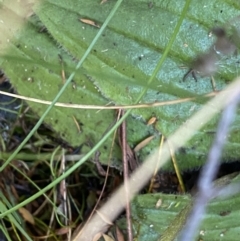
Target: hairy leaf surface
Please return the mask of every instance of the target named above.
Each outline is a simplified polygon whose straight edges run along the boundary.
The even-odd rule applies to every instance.
[[[201,107],[207,100],[199,97],[212,91],[210,77],[199,77],[196,83],[190,75],[184,83],[183,78],[195,56],[206,51],[216,41],[210,31],[213,26],[229,26],[234,25],[232,19],[238,15],[240,6],[234,1],[201,1],[193,0],[172,48],[161,69],[152,83],[148,85],[148,80],[169,42],[181,14],[185,1],[159,1],[151,3],[145,0],[124,1],[104,33],[100,38],[82,68],[77,72],[73,85],[69,87],[59,101],[67,103],[105,105],[109,102],[122,105],[133,104],[143,89],[149,88],[141,103],[149,103],[173,100],[195,96],[195,100],[179,104],[143,109],[134,109],[133,114],[128,120],[128,140],[131,147],[135,146],[142,140],[153,134],[157,137],[140,152],[140,160],[153,149],[159,146],[159,132],[166,136],[173,132]],[[94,1],[82,1],[46,0],[39,7],[34,9],[38,19],[29,18],[32,22],[27,24],[24,31],[11,42],[12,46],[3,64],[5,70],[19,93],[47,100],[52,100],[62,84],[61,72],[64,68],[67,77],[73,71],[76,63],[81,57],[98,31],[97,26],[103,23],[113,6],[115,1],[108,1],[104,4]],[[95,144],[114,121],[115,115],[114,111],[72,110],[65,108],[55,108],[45,121],[72,144],[90,147]],[[177,158],[181,170],[200,167],[204,161],[215,134],[218,118],[214,118],[205,128],[198,132],[188,145],[179,151]],[[219,91],[238,74],[239,65],[238,56],[231,55],[222,57],[218,64],[218,71],[215,77],[216,87]],[[238,159],[240,155],[238,127],[240,119],[238,115],[224,152],[224,161],[230,161]],[[110,149],[111,139],[101,151],[101,161],[106,162],[106,150]],[[29,103],[39,115],[45,110],[44,106]],[[156,116],[158,120],[154,127],[150,127],[145,124],[152,116]],[[73,120],[73,116],[77,119],[81,129],[80,134]],[[119,148],[115,146],[115,159],[119,159]],[[87,24],[80,19],[93,21],[96,26]],[[63,63],[58,58],[60,53]],[[170,163],[167,168],[172,169]]]

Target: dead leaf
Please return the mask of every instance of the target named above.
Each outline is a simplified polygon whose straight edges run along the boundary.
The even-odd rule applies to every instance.
[[[35,222],[32,214],[26,209],[22,207],[18,209],[19,212],[22,216],[24,220],[32,224],[33,226],[35,223]]]
[[[118,227],[117,225],[116,228],[116,233],[117,241],[125,241],[124,238],[124,236],[122,232]]]
[[[73,228],[71,227],[63,227],[54,231],[57,235],[62,235],[67,234],[70,230],[71,229]]]
[[[81,18],[83,19],[79,19],[81,22],[95,27],[100,28],[100,25],[99,25],[95,22],[93,20],[87,19]]]
[[[162,204],[162,199],[159,199],[156,204],[155,206],[158,210],[159,206],[160,208]]]
[[[152,117],[148,120],[147,124],[148,126],[153,124],[156,123],[157,119],[156,117]]]
[[[147,138],[141,142],[134,148],[134,152],[138,152],[139,151],[149,143],[154,137],[155,136],[151,136]]]

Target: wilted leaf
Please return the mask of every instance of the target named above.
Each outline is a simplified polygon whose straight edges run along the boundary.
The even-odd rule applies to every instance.
[[[18,210],[22,216],[24,220],[32,224],[33,226],[35,223],[34,219],[31,213],[25,208],[19,208]]]
[[[99,28],[100,26],[93,21],[89,19],[87,19],[81,18],[80,21],[84,23],[88,24],[95,27]]]

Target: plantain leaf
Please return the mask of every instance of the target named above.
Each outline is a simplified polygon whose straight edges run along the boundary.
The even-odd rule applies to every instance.
[[[77,72],[73,85],[69,87],[59,101],[67,103],[105,105],[110,101],[115,104],[133,104],[143,89],[149,87],[141,102],[146,103],[174,100],[179,98],[196,97],[194,101],[159,107],[133,110],[133,116],[128,118],[128,142],[133,147],[149,135],[156,135],[155,139],[140,152],[140,159],[144,158],[151,150],[159,145],[159,132],[166,136],[174,131],[205,103],[206,99],[200,98],[203,94],[213,91],[209,77],[199,78],[198,82],[191,81],[191,77],[184,82],[183,77],[187,70],[181,67],[188,67],[195,56],[207,50],[215,40],[209,32],[211,28],[217,25],[235,26],[231,20],[239,14],[239,3],[232,0],[227,1],[201,1],[193,0],[172,48],[163,66],[152,83],[148,85],[147,82],[167,45],[182,12],[185,1],[164,1],[150,2],[146,0],[124,1],[97,44],[81,70]],[[45,0],[40,6],[33,8],[36,14],[35,18],[30,18],[23,32],[17,36],[11,43],[11,47],[4,59],[2,66],[19,93],[29,96],[51,101],[62,85],[61,72],[63,68],[67,76],[74,70],[75,60],[79,60],[98,31],[97,27],[103,23],[114,5],[114,1],[108,1],[104,4],[94,1],[83,1]],[[115,119],[114,111],[74,110],[55,107],[45,121],[73,145],[86,145],[85,151],[98,141]],[[196,168],[202,165],[214,136],[218,119],[217,117],[202,130],[198,132],[188,145],[179,151],[177,158],[181,170]],[[217,89],[221,90],[233,78],[238,74],[239,63],[237,56],[223,56],[218,65],[218,72],[215,77]],[[240,119],[238,115],[222,157],[226,161],[232,161],[238,159],[240,155],[238,127]],[[101,150],[101,161],[106,163],[111,141],[110,139]],[[44,106],[28,102],[30,106],[40,115],[45,110]],[[154,128],[146,125],[146,121],[154,115],[158,120]],[[115,146],[114,159],[114,165],[118,166],[120,155],[119,147]],[[73,115],[80,124],[81,134],[77,129],[73,119]],[[63,67],[59,60],[58,55],[62,55]],[[168,164],[165,168],[172,170],[172,165]],[[45,27],[45,32],[40,32]]]
[[[173,195],[157,193],[153,194],[137,195],[132,203],[132,211],[133,231],[136,240],[141,241],[151,240],[152,241],[169,241],[178,240],[177,236],[179,232],[184,226],[186,220],[191,211],[193,199],[188,195]],[[238,220],[238,216],[240,212],[239,206],[240,198],[240,194],[223,199],[217,198],[210,202],[207,208],[207,212],[204,217],[203,221],[199,230],[198,231],[196,240],[213,241],[221,240],[222,241],[228,240],[235,241],[239,240],[239,235],[240,229]],[[118,225],[123,229],[124,229],[126,222],[125,218],[118,220]],[[239,175],[233,179],[232,182],[239,182],[240,177]],[[222,178],[221,182],[228,181],[228,176]]]

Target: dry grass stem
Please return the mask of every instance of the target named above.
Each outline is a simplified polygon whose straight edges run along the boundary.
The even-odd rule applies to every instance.
[[[89,105],[73,104],[57,102],[56,101],[55,106],[66,108],[81,109],[94,109],[98,110],[127,109],[132,109],[147,108],[158,107],[162,106],[179,104],[183,103],[197,100],[199,97],[188,97],[190,98],[185,98],[174,100],[160,102],[148,103],[144,104],[124,105],[103,106],[101,105]],[[11,93],[3,92],[5,91],[0,91],[0,94],[28,101],[46,105],[51,105],[51,101],[42,100]],[[216,96],[216,95],[221,92],[211,92],[207,94],[200,97],[204,98],[207,98]]]

